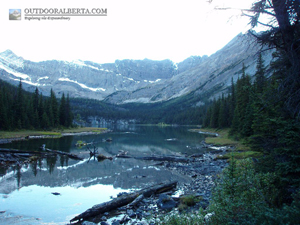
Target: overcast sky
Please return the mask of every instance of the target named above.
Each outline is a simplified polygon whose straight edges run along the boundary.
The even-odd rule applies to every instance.
[[[252,0],[214,0],[210,3],[206,0],[79,0],[12,0],[8,1],[0,0],[0,22],[1,26],[0,47],[0,52],[10,49],[16,54],[26,59],[34,61],[41,61],[54,59],[71,61],[77,59],[94,61],[100,63],[113,62],[117,59],[142,59],[146,58],[156,60],[170,59],[175,62],[180,62],[192,55],[210,55],[223,47],[233,38],[241,32],[245,32],[249,28],[247,24],[250,20],[246,17],[242,17],[239,9],[251,7]],[[58,21],[49,20],[41,21],[25,20],[24,10],[30,8],[85,8],[89,9],[98,8],[107,9],[107,16],[72,16],[70,20]],[[9,21],[9,9],[21,9],[22,17],[21,21]],[[230,7],[236,9],[226,10],[216,10],[215,7]]]

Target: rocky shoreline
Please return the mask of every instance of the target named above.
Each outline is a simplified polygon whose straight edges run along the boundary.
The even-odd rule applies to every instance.
[[[192,178],[190,183],[178,183],[175,191],[154,195],[148,198],[145,198],[133,207],[129,208],[125,206],[117,209],[117,211],[106,213],[97,217],[92,218],[88,221],[77,222],[76,224],[94,225],[92,224],[111,225],[127,224],[130,225],[152,225],[157,224],[159,220],[170,213],[183,212],[193,212],[197,213],[200,208],[206,209],[209,204],[212,190],[215,185],[215,180],[217,176],[227,165],[227,161],[225,160],[218,159],[218,156],[227,152],[231,147],[218,147],[202,143],[207,148],[207,152],[203,154],[195,154],[187,157],[192,159],[185,162],[162,162],[157,164],[171,171],[175,171],[185,176]],[[182,204],[182,201],[185,197],[193,199],[193,203],[189,205]]]

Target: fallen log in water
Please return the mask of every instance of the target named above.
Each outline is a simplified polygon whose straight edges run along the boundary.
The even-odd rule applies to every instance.
[[[84,159],[74,154],[69,153],[57,150],[53,150],[46,148],[43,150],[57,154],[69,156],[67,157],[78,160],[82,160]]]
[[[24,161],[29,159],[30,157],[35,156],[43,157],[48,153],[43,152],[31,151],[25,151],[14,149],[12,149],[0,148],[0,162],[5,162],[11,164],[13,163],[17,163],[22,164]]]
[[[147,156],[145,157],[135,157],[135,159],[147,160],[160,161],[179,162],[189,162],[193,160],[190,158],[174,156]]]
[[[149,197],[154,194],[162,193],[173,189],[177,187],[177,181],[173,182],[171,182],[164,184],[160,184],[147,188],[141,190],[130,194],[124,195],[121,196],[110,201],[95,205],[91,208],[82,213],[70,220],[71,223],[77,221],[84,220],[91,217],[94,217],[100,214],[114,210],[131,203],[137,198],[142,195],[144,196],[142,197]]]
[[[42,149],[48,152],[40,151],[25,151],[14,149],[12,149],[0,148],[0,154],[4,156],[2,157],[0,157],[0,160],[3,161],[20,161],[17,159],[21,159],[21,157],[29,158],[32,156],[36,156],[45,157],[46,155],[53,154],[67,155],[69,157],[73,159],[79,160],[83,160],[83,158],[77,156],[77,155],[60,151],[44,148]]]
[[[0,153],[7,153],[5,154],[11,153],[22,154],[20,153],[35,154],[44,154],[46,153],[35,151],[21,151],[23,150],[12,149],[0,148]]]
[[[194,160],[191,158],[175,156],[151,156],[137,157],[126,155],[120,155],[122,154],[115,156],[118,158],[132,158],[142,160],[146,160],[161,161],[178,162],[190,162]]]

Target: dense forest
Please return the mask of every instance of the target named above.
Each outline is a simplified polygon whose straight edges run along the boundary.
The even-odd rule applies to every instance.
[[[202,107],[192,107],[202,96],[195,98],[193,93],[182,97],[164,102],[153,103],[149,104],[135,103],[120,105],[114,105],[99,100],[79,98],[70,98],[63,93],[61,99],[56,98],[54,91],[50,90],[50,96],[45,96],[36,88],[34,93],[27,92],[22,89],[22,82],[20,81],[18,88],[4,81],[0,80],[0,130],[33,129],[44,129],[48,130],[53,128],[64,127],[68,127],[72,126],[73,119],[88,121],[88,116],[97,117],[112,121],[123,120],[133,120],[137,123],[144,124],[156,124],[162,122],[170,124],[201,124],[206,111],[206,105]]]
[[[274,60],[271,66],[271,76],[267,71],[260,53],[257,57],[256,75],[252,80],[245,72],[245,67],[241,70],[239,80],[232,84],[228,95],[222,95],[219,99],[215,99],[208,107],[203,122],[204,127],[221,128],[230,128],[230,135],[234,138],[244,142],[253,150],[262,153],[260,158],[237,161],[232,158],[229,167],[225,169],[214,193],[210,208],[214,215],[211,220],[211,224],[299,224],[300,212],[300,74],[300,27],[299,22],[300,5],[299,1],[287,1],[277,0],[269,1],[261,0],[254,3],[252,9],[248,11],[252,26],[255,27],[259,23],[259,15],[266,14],[274,18],[271,23],[264,24],[270,28],[258,35],[253,33],[261,44],[275,49],[273,56]]]
[[[23,90],[21,79],[17,88],[5,82],[0,80],[0,130],[36,129],[41,129],[46,130],[54,128],[68,127],[72,126],[73,119],[73,115],[71,111],[69,96],[65,97],[64,93],[59,101],[56,97],[52,89],[49,97],[44,97],[39,91],[37,87],[34,93],[30,93]]]
[[[195,95],[195,91],[184,96],[172,99],[167,101],[154,103],[131,103],[119,105],[115,105],[102,101],[92,99],[74,98],[70,98],[70,103],[75,119],[79,114],[82,119],[86,120],[89,116],[102,118],[115,121],[121,119],[128,120],[135,120],[136,123],[143,124],[155,124],[160,123],[190,125],[201,124],[209,104],[198,107],[195,106],[199,101],[204,102],[209,102],[209,93],[205,93],[205,95]]]

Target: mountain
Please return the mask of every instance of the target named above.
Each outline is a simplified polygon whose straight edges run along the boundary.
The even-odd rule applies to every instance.
[[[246,73],[252,76],[255,74],[256,70],[257,53],[261,50],[261,47],[253,36],[249,34],[240,34],[231,41],[223,48],[214,54],[199,61],[199,63],[183,71],[163,82],[159,82],[155,84],[129,92],[123,91],[116,92],[104,99],[108,102],[116,104],[135,102],[142,102],[146,103],[160,101],[165,101],[194,92],[194,95],[210,95],[210,97],[214,97],[218,96],[228,88],[231,84],[231,78],[236,81],[241,74],[243,63],[246,68]],[[262,56],[265,62],[265,65],[269,65],[272,58],[272,51],[263,51]]]
[[[117,60],[113,63],[101,64],[89,61],[83,61],[79,60],[70,62],[53,60],[38,62],[32,62],[16,55],[10,50],[0,53],[0,79],[16,85],[21,78],[25,90],[34,91],[36,86],[45,95],[49,95],[51,87],[59,97],[63,92],[69,93],[70,97],[78,97],[102,100],[106,102],[116,104],[133,103],[151,103],[165,101],[189,94],[198,95],[209,94],[209,97],[217,96],[227,88],[231,83],[231,79],[237,80],[244,62],[246,68],[246,72],[250,75],[254,75],[256,68],[256,63],[257,53],[261,47],[256,41],[254,37],[249,34],[240,34],[223,48],[209,57],[192,56],[182,62],[176,64],[169,60],[156,61],[147,59],[141,60]],[[272,59],[271,51],[263,51],[263,57],[267,66]]]
[[[8,50],[0,54],[0,78],[10,83],[17,84],[21,78],[26,90],[34,91],[36,85],[46,96],[52,87],[56,93],[69,92],[71,97],[82,97],[102,100],[107,96],[117,91],[132,91],[146,86],[150,84],[169,79],[177,73],[177,67],[171,60],[155,61],[147,59],[141,60],[116,60],[115,63],[101,64],[88,61],[83,61],[79,60],[70,62],[53,60],[40,62],[33,62],[16,56],[12,51]]]

